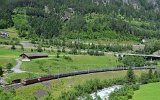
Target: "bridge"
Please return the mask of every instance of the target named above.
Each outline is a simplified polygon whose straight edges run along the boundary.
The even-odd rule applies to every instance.
[[[125,56],[132,56],[143,57],[147,59],[154,60],[160,60],[160,55],[151,55],[141,54],[137,54],[123,53],[116,53],[115,55],[118,57],[122,57],[123,58]]]

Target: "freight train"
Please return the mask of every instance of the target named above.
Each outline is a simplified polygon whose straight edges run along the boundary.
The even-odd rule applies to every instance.
[[[55,79],[57,79],[65,77],[73,76],[85,74],[95,73],[102,72],[117,71],[128,70],[128,68],[111,68],[109,69],[105,69],[91,70],[78,71],[65,73],[61,74],[49,75],[43,76],[36,78],[28,79],[22,81],[22,83],[19,79],[12,81],[13,84],[18,83],[20,83],[24,85],[27,85],[36,83],[50,80]],[[151,69],[156,69],[153,67],[135,67],[131,69],[136,70]]]

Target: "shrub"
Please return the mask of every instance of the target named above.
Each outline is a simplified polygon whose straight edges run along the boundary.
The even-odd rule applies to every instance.
[[[134,91],[139,89],[139,85],[137,84],[135,85],[126,85],[122,88],[111,93],[109,97],[109,100],[125,100],[132,99],[133,94],[134,96]]]
[[[78,52],[76,48],[74,48],[68,53],[71,54],[76,54],[74,55],[78,54]]]
[[[11,49],[14,50],[16,49],[15,45],[12,45]]]
[[[143,84],[147,84],[149,81],[148,74],[144,73],[142,73],[140,78],[140,82]]]
[[[125,78],[117,78],[119,79],[114,79],[106,81],[101,81],[98,79],[90,80],[85,82],[84,84],[76,86],[73,90],[67,92],[63,92],[59,98],[59,100],[74,100],[79,97],[86,95],[84,94],[89,94],[105,87],[110,87],[108,86],[114,85],[124,79]]]
[[[42,52],[43,50],[41,46],[38,46],[37,50],[38,52]]]
[[[7,69],[9,70],[14,66],[10,63],[8,63],[6,66]]]
[[[64,54],[63,58],[67,60],[72,61],[72,58],[68,56],[65,56]]]

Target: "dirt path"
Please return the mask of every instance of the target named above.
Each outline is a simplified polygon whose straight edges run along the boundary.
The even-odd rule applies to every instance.
[[[22,71],[20,68],[20,67],[22,63],[22,61],[18,59],[16,59],[17,63],[17,65],[13,68],[11,70],[16,73],[22,73],[26,71]]]

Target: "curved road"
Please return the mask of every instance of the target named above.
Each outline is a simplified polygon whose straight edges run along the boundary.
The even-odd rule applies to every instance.
[[[13,72],[18,73],[22,73],[26,71],[22,71],[20,68],[20,67],[22,63],[23,62],[19,59],[16,59],[17,63],[16,66],[11,69]]]

